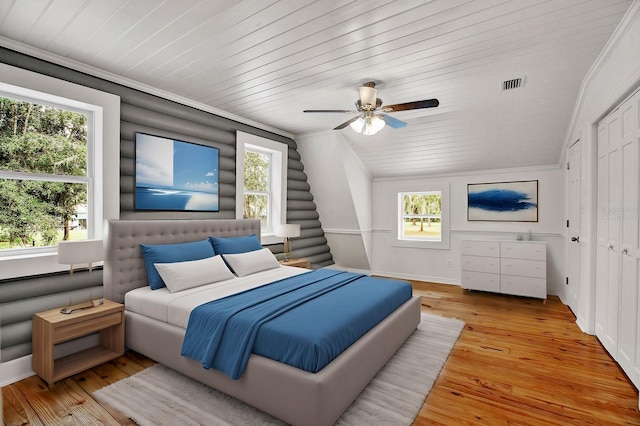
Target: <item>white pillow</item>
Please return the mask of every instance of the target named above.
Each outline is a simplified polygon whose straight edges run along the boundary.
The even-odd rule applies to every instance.
[[[224,259],[238,277],[241,277],[265,270],[277,268],[281,266],[271,251],[267,248],[242,253],[232,254],[224,254],[222,255]]]
[[[228,279],[234,278],[233,274],[219,255],[199,260],[170,263],[155,263],[154,265],[169,291],[172,293]]]

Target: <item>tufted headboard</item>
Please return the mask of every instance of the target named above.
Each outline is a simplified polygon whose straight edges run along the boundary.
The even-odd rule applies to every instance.
[[[122,303],[126,292],[136,288],[148,285],[146,271],[139,244],[169,244],[195,241],[204,239],[209,236],[228,237],[255,234],[260,237],[260,220],[109,220],[105,244],[105,255],[103,277],[105,298]]]

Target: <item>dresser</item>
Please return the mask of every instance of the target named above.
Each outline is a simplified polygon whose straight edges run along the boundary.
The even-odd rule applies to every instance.
[[[466,240],[461,242],[462,265],[461,278],[462,289],[477,290],[546,299],[547,295],[546,282],[546,243],[535,241],[476,241]]]

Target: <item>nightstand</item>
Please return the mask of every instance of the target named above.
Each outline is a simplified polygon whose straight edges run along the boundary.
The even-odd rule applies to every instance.
[[[124,352],[124,305],[104,299],[104,303],[86,309],[75,311],[69,314],[62,314],[59,308],[34,314],[32,324],[32,366],[34,371],[49,384],[78,373],[121,356]],[[54,345],[91,334],[99,332],[99,345],[54,360]]]
[[[296,267],[305,268],[309,269],[310,267],[310,260],[307,258],[300,258],[296,259],[290,259],[287,261],[281,260],[278,262],[282,265]]]

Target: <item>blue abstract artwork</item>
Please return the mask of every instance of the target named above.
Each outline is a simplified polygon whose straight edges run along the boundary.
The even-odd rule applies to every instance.
[[[468,220],[489,221],[513,221],[536,222],[538,218],[538,180],[533,181],[503,182],[496,183],[468,184]]]
[[[135,192],[135,210],[170,211],[199,211],[214,212],[219,211],[219,197],[218,176],[219,150],[213,147],[140,133],[136,133]]]

